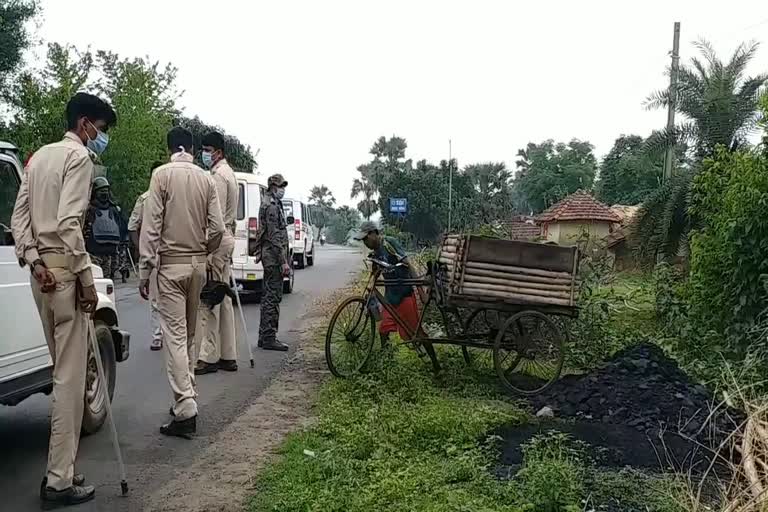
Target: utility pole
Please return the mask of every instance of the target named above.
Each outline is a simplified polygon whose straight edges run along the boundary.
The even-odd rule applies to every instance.
[[[680,27],[680,22],[674,22],[674,29],[672,59],[670,78],[668,111],[667,126],[667,133],[672,134],[675,127],[675,110],[677,102],[677,86],[679,71],[679,49]],[[674,144],[670,144],[667,148],[664,163],[664,181],[671,179],[674,159]]]
[[[452,223],[452,176],[453,172],[452,165],[452,142],[449,138],[449,158],[448,162],[449,168],[449,195],[448,199],[449,203],[448,208],[448,232],[451,233]]]

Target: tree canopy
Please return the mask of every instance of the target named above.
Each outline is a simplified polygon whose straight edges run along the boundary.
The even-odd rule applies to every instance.
[[[597,164],[592,145],[588,142],[573,139],[568,143],[556,143],[550,139],[539,144],[529,143],[525,149],[518,150],[517,171],[514,184],[525,204],[517,205],[519,209],[525,211],[540,212],[570,194],[578,190],[591,188],[596,174]]]
[[[665,148],[672,144],[688,143],[693,146],[698,161],[713,153],[717,145],[733,148],[746,142],[746,136],[755,129],[759,119],[757,115],[759,97],[768,79],[766,73],[747,77],[746,68],[755,56],[759,46],[755,43],[739,45],[727,63],[721,60],[710,43],[702,39],[696,45],[703,59],[692,58],[689,65],[680,65],[675,108],[684,118],[672,131],[662,130],[649,139],[648,144],[651,149]],[[671,98],[669,89],[662,89],[651,94],[645,102],[648,109],[668,108]]]
[[[31,40],[26,25],[39,11],[39,5],[37,0],[0,0],[0,92],[3,91],[9,77],[18,67],[21,63],[23,51],[29,47]]]
[[[607,204],[635,205],[641,203],[651,193],[660,186],[663,172],[662,160],[647,154],[644,139],[637,135],[621,135],[615,142],[611,149],[604,159],[600,168],[600,178],[596,185],[597,198]]]
[[[328,223],[330,217],[333,213],[333,210],[336,200],[330,190],[326,185],[320,185],[318,186],[313,186],[310,192],[309,199],[309,203],[312,213],[312,217],[316,226],[321,231],[325,228]]]

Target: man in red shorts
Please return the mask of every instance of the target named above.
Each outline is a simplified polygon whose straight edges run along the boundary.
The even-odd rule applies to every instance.
[[[386,279],[400,279],[417,278],[418,275],[397,239],[382,234],[375,222],[365,221],[354,238],[363,242],[368,249],[372,250],[374,258],[392,264],[403,263],[403,265],[394,269],[386,274]],[[415,332],[418,325],[420,313],[412,285],[392,285],[385,287],[385,298],[411,332]],[[382,339],[382,345],[386,345],[390,333],[398,332],[402,340],[406,341],[410,339],[408,332],[396,322],[387,309],[381,308],[382,320],[378,328]],[[424,342],[423,344],[437,371],[439,367],[432,345]],[[425,332],[419,331],[418,337],[426,337]]]

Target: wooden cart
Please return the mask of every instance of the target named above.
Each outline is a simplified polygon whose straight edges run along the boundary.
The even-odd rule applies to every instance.
[[[559,318],[577,316],[579,254],[576,247],[565,247],[554,244],[522,242],[467,235],[450,235],[443,239],[437,259],[425,277],[410,279],[386,278],[393,265],[374,260],[374,270],[362,297],[353,297],[341,304],[332,318],[326,338],[326,359],[332,372],[342,377],[360,370],[366,363],[373,347],[377,309],[372,304],[379,303],[408,334],[406,342],[428,353],[438,367],[432,344],[447,344],[460,346],[466,362],[479,369],[492,368],[507,388],[519,394],[536,394],[552,384],[561,374],[568,333]],[[386,301],[378,288],[392,285],[409,285],[426,287],[429,291],[417,327],[407,326]],[[430,303],[436,305],[445,324],[444,336],[428,337],[421,328]],[[352,372],[342,371],[341,352],[353,356]],[[340,344],[351,351],[338,351]],[[461,325],[457,326],[449,318],[456,318]]]

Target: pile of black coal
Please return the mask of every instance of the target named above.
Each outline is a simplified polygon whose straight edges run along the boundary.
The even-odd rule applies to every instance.
[[[713,408],[719,403],[705,387],[696,384],[657,346],[645,344],[622,350],[593,372],[585,375],[570,375],[564,377],[540,394],[529,398],[535,413],[545,407],[551,408],[557,418],[572,418],[605,424],[621,425],[633,428],[640,432],[651,433],[662,430],[680,433],[687,437],[695,438],[708,444],[721,440],[725,434],[731,432],[741,416],[738,411],[726,410],[722,407],[712,414]]]

